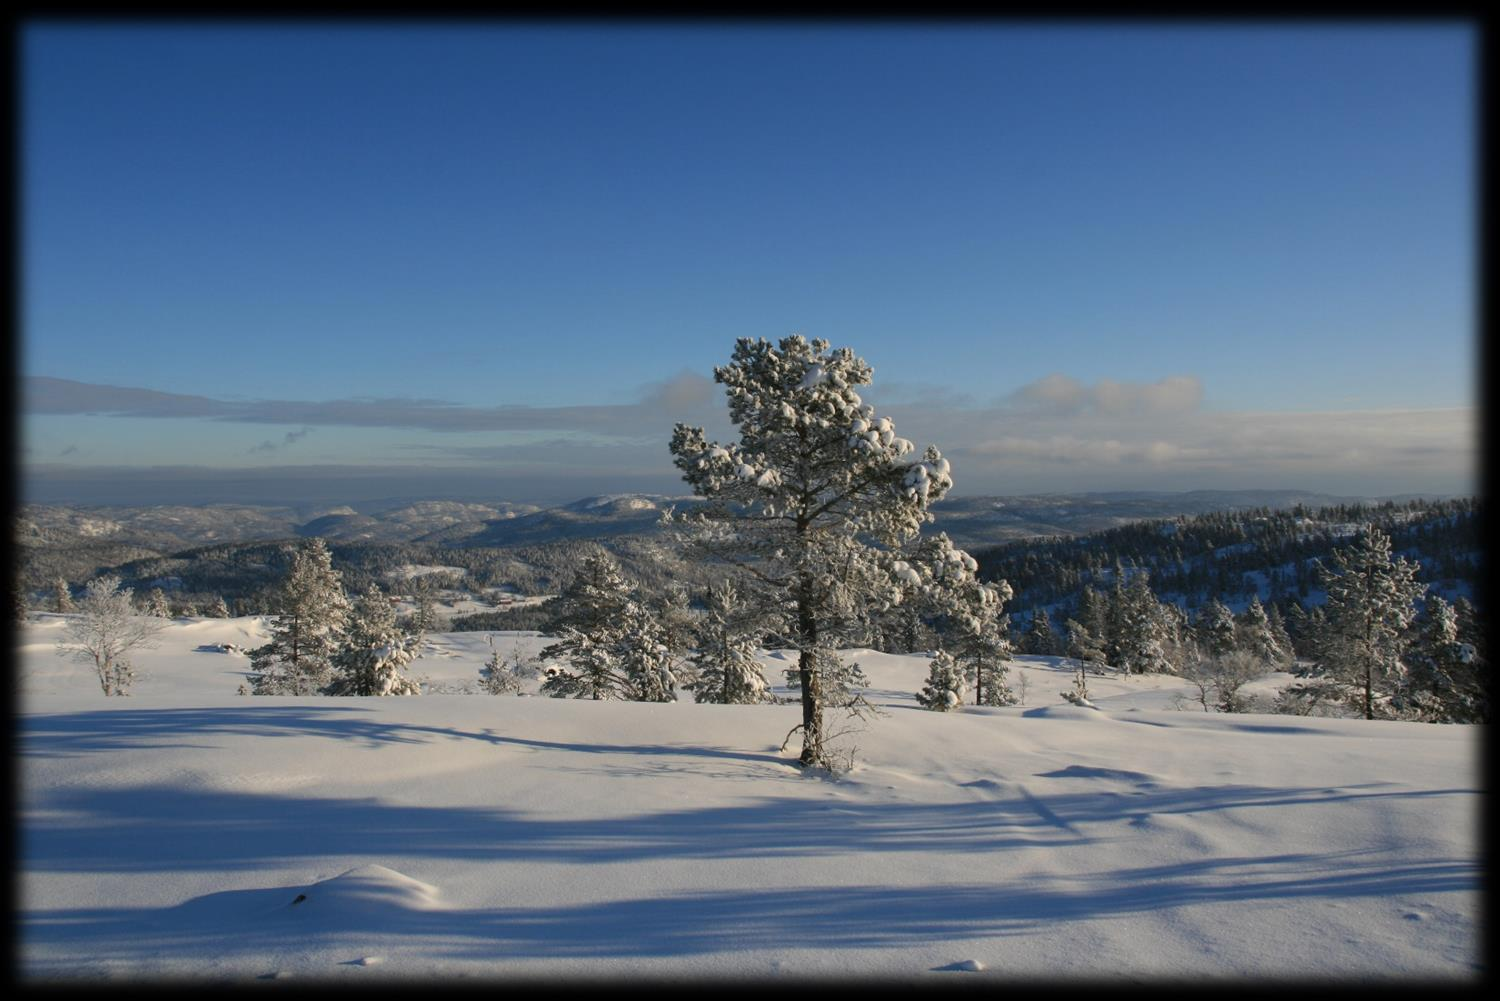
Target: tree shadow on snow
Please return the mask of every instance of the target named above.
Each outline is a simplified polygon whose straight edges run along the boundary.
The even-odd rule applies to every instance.
[[[368,747],[386,744],[418,744],[443,739],[476,740],[498,745],[513,745],[590,754],[619,754],[731,759],[791,766],[789,758],[713,747],[655,744],[568,743],[502,735],[488,729],[476,731],[363,717],[369,710],[360,706],[255,705],[246,708],[122,709],[27,715],[19,720],[23,741],[20,749],[23,757],[58,757],[127,749],[205,747],[213,745],[191,741],[196,736],[234,735],[332,738],[344,743],[356,741]]]
[[[1314,853],[1252,858],[1209,859],[1087,876],[1032,876],[1025,883],[929,887],[854,886],[678,893],[638,899],[533,908],[425,909],[394,902],[344,910],[321,922],[315,886],[226,891],[160,909],[93,908],[23,914],[22,945],[87,948],[94,959],[139,957],[144,948],[169,954],[252,955],[315,943],[319,934],[348,937],[351,950],[380,948],[374,938],[421,948],[430,958],[494,962],[499,976],[507,959],[679,956],[780,944],[794,927],[800,949],[882,948],[1043,931],[1055,922],[1118,917],[1190,905],[1318,898],[1385,897],[1478,889],[1478,862],[1453,860],[1390,863],[1389,858],[1353,863],[1347,858]],[[314,894],[299,910],[290,904],[297,892]]]

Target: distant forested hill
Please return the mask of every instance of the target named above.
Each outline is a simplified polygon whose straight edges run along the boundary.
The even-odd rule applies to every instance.
[[[1481,534],[1482,502],[1472,499],[1340,504],[1314,508],[1298,505],[1286,510],[1262,508],[1147,520],[1081,536],[1032,539],[975,550],[982,578],[1008,580],[1015,594],[1006,609],[1015,615],[1039,607],[1060,611],[1074,607],[1084,585],[1107,590],[1121,572],[1127,577],[1145,571],[1156,596],[1191,610],[1215,598],[1238,611],[1256,594],[1265,603],[1317,605],[1324,599],[1316,567],[1364,525],[1373,524],[1391,536],[1395,552],[1421,563],[1420,579],[1451,600],[1462,595],[1484,608],[1483,596],[1476,593],[1482,567]]]

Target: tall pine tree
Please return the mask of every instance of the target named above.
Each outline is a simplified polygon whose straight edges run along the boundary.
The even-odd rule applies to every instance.
[[[870,613],[901,601],[892,552],[909,542],[930,517],[927,509],[951,488],[948,463],[934,447],[917,459],[912,443],[896,436],[892,423],[863,402],[856,389],[871,382],[871,367],[847,348],[830,350],[828,342],[793,335],[774,344],[763,339],[738,339],[730,364],[715,369],[715,380],[726,388],[731,418],[740,439],[726,445],[707,441],[702,428],[676,424],[670,446],[675,463],[696,494],[709,500],[695,519],[704,529],[698,540],[703,552],[740,569],[746,599],[783,626],[788,644],[799,650],[798,677],[802,708],[800,764],[831,764],[824,722],[827,685],[819,670],[838,662],[837,647],[865,629]]]
[[[270,642],[251,651],[252,693],[259,695],[309,695],[321,692],[332,680],[332,657],[340,646],[351,607],[343,591],[340,573],[332,568],[330,553],[321,537],[313,537],[304,541],[294,554],[290,570],[274,598]]]

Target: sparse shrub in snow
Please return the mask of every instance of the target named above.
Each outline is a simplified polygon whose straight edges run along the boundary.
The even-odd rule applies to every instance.
[[[492,653],[479,671],[481,689],[489,694],[498,695],[519,693],[521,686],[521,680],[518,662],[507,663],[493,643],[495,639],[491,636],[486,639]]]
[[[844,659],[836,649],[821,647],[812,651],[812,670],[822,703],[826,707],[848,709],[859,715],[875,714],[874,707],[865,700],[860,690],[868,686],[869,681],[858,662]],[[784,672],[785,683],[792,691],[800,691],[802,675],[800,661]]]
[[[725,581],[709,586],[707,602],[707,610],[699,629],[696,652],[692,658],[697,669],[696,678],[684,686],[694,692],[695,700],[703,703],[744,704],[772,701],[769,687],[755,655],[758,637],[752,610],[747,608],[730,582]]]
[[[1085,662],[1080,662],[1078,670],[1074,674],[1072,690],[1060,693],[1063,698],[1075,704],[1084,705],[1092,705],[1088,700],[1088,693],[1086,679],[1086,672],[1083,666]]]
[[[405,667],[414,657],[415,638],[397,625],[395,611],[386,595],[373,582],[354,604],[339,648],[330,661],[334,676],[325,690],[326,694],[340,696],[395,696],[420,694],[419,684],[405,673]]]
[[[707,441],[702,428],[676,424],[669,449],[689,485],[709,502],[691,519],[700,529],[696,551],[740,570],[744,596],[799,654],[797,673],[803,711],[801,765],[827,763],[824,711],[829,694],[820,670],[840,663],[836,649],[867,630],[870,615],[900,603],[901,570],[888,555],[915,537],[932,504],[952,487],[948,463],[934,447],[915,458],[913,444],[897,437],[889,419],[877,417],[855,390],[870,383],[871,367],[847,348],[830,350],[828,342],[793,335],[774,344],[763,339],[738,339],[729,365],[715,368],[715,380],[724,386],[739,440],[727,446]],[[747,465],[755,478],[740,474]]]
[[[70,653],[75,659],[93,665],[104,695],[125,695],[135,674],[128,656],[134,649],[151,647],[164,624],[158,618],[137,616],[131,601],[131,588],[121,588],[120,577],[105,576],[89,582],[73,616],[68,621],[58,649]]]
[[[255,695],[311,695],[322,691],[332,680],[332,656],[339,648],[351,607],[342,589],[341,575],[331,567],[331,555],[322,539],[315,536],[303,542],[294,555],[291,569],[273,600],[274,613],[270,642],[251,651],[252,690]]]
[[[1247,651],[1232,650],[1217,656],[1198,656],[1190,660],[1181,671],[1181,676],[1193,686],[1195,694],[1192,699],[1206,712],[1234,713],[1248,711],[1248,706],[1240,692],[1242,686],[1274,668]]]

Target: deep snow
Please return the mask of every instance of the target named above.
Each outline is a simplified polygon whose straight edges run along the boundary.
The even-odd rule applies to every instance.
[[[855,735],[855,768],[843,777],[800,773],[778,745],[800,716],[796,706],[653,705],[456,694],[387,699],[236,697],[249,660],[213,645],[255,646],[266,633],[261,619],[175,619],[157,648],[137,656],[142,673],[128,698],[104,698],[87,670],[55,652],[63,617],[40,614],[26,626],[19,665],[18,971],[23,978],[381,979],[396,978],[895,978],[929,982],[1075,977],[1110,980],[1283,978],[1472,979],[1480,975],[1480,727],[1174,711],[1166,706],[1183,684],[1164,676],[1092,679],[1093,710],[1063,703],[1070,672],[1051,658],[1021,658],[1027,705],[939,714],[916,708],[924,659],[855,651],[886,714]],[[412,670],[439,690],[472,686],[489,651],[484,633],[436,635]],[[534,651],[548,641],[532,634],[497,634],[497,647]],[[787,655],[768,653],[766,677],[779,687]]]

